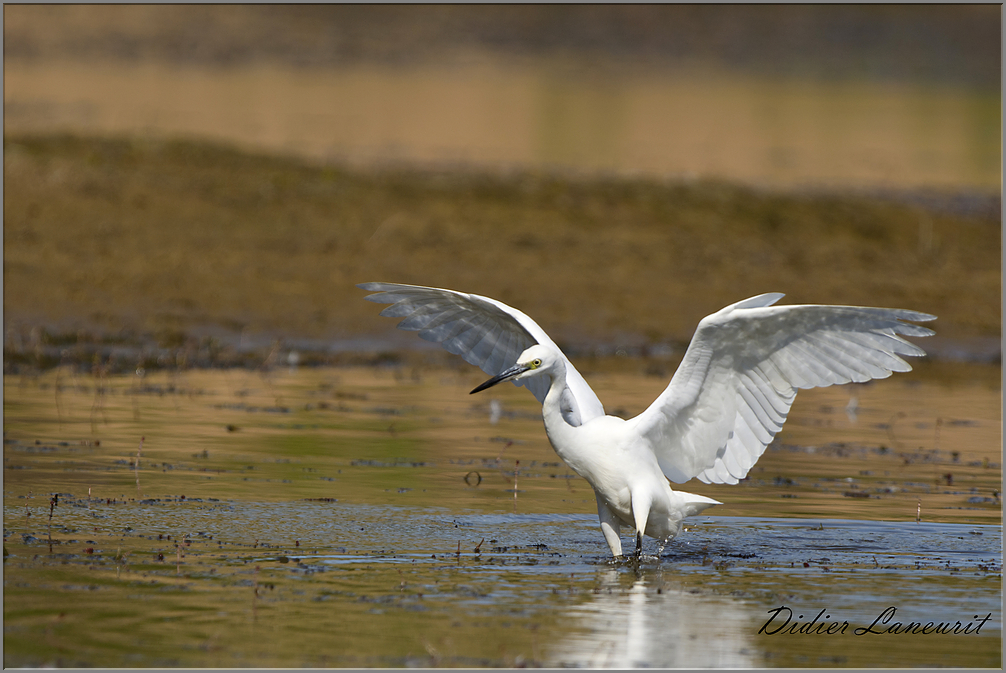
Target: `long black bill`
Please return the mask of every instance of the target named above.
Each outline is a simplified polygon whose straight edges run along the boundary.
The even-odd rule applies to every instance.
[[[494,377],[486,381],[469,392],[473,394],[489,388],[509,379],[513,378],[531,368],[527,365],[517,364]]]

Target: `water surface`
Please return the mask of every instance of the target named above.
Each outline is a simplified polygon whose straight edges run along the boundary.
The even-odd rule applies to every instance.
[[[14,62],[5,64],[4,133],[72,132],[214,139],[256,149],[366,167],[402,164],[476,167],[482,170],[532,169],[680,178],[714,177],[774,188],[814,186],[911,189],[923,187],[994,193],[999,185],[998,135],[1000,108],[998,93],[940,84],[898,84],[851,80],[818,80],[741,76],[715,70],[610,64],[577,65],[560,59],[475,59],[404,67],[369,64],[314,68],[258,64],[224,67],[148,63]]]
[[[735,666],[1001,666],[1001,521],[997,391],[963,384],[897,383],[801,393],[786,428],[746,482],[734,487],[685,484],[685,488],[724,501],[664,548],[649,539],[641,562],[612,560],[598,528],[592,493],[548,448],[535,403],[523,390],[500,390],[494,399],[467,396],[477,374],[462,370],[343,369],[167,371],[106,378],[65,367],[45,374],[5,377],[4,588],[5,665],[10,666]],[[634,414],[660,383],[643,376],[589,375],[611,411]],[[874,630],[900,622],[973,623],[968,635],[852,633],[869,627],[892,607],[896,614]],[[762,626],[782,607],[797,623],[848,624],[845,634],[766,633]],[[845,404],[853,392],[859,403],[852,418]]]

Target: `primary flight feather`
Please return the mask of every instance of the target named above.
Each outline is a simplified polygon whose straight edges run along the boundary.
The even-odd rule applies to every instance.
[[[728,306],[701,320],[679,367],[664,392],[640,415],[627,420],[605,415],[597,396],[549,336],[526,314],[490,298],[443,289],[388,283],[365,283],[357,286],[372,293],[366,300],[390,304],[380,315],[405,318],[398,325],[463,357],[493,377],[471,392],[475,393],[505,380],[527,387],[541,403],[547,436],[559,456],[594,488],[602,531],[614,556],[621,556],[620,525],[635,527],[638,556],[644,535],[666,540],[680,533],[682,519],[719,502],[705,497],[672,490],[666,479],[679,483],[695,478],[707,483],[735,483],[744,478],[782,426],[799,389],[870,380],[912,369],[900,356],[924,356],[923,350],[901,337],[929,337],[934,331],[911,323],[934,320],[936,316],[908,310],[844,306],[800,305],[774,306],[783,294],[763,294]]]

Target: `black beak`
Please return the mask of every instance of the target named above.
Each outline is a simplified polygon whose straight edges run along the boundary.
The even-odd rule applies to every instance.
[[[517,364],[512,367],[504,371],[498,375],[484,382],[471,391],[470,394],[473,394],[489,388],[497,384],[515,377],[531,368],[528,364]]]

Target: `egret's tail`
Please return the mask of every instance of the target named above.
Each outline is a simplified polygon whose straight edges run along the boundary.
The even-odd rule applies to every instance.
[[[680,510],[687,516],[693,516],[712,506],[717,505],[722,503],[713,499],[699,495],[677,491],[673,491],[674,495],[678,498]]]

